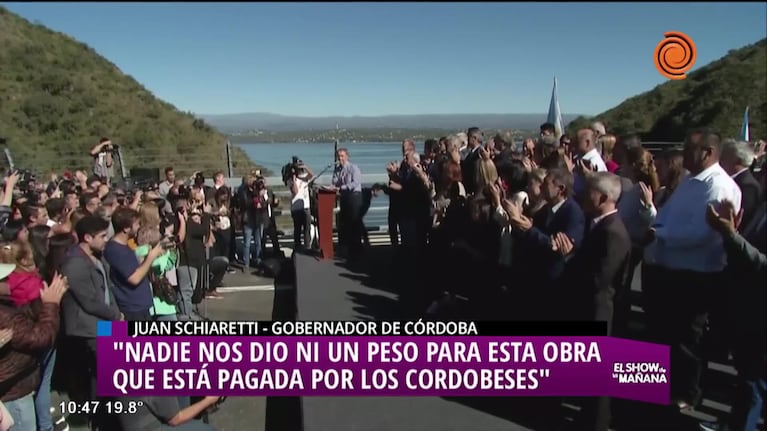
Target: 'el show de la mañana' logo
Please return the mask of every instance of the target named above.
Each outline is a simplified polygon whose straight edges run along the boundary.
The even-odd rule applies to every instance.
[[[656,362],[614,362],[613,369],[612,378],[622,384],[668,384],[667,370]]]
[[[692,39],[684,33],[672,31],[664,33],[664,39],[659,42],[654,51],[654,62],[657,69],[662,75],[672,80],[682,80],[686,78],[686,74],[695,64],[697,53],[696,47]]]

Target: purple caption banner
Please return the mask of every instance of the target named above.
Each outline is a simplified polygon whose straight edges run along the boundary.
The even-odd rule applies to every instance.
[[[565,396],[579,397],[606,396],[662,404],[669,404],[670,354],[668,346],[607,337],[510,337],[484,336],[462,337],[389,336],[225,337],[199,336],[179,337],[127,336],[127,322],[113,322],[111,335],[98,337],[98,396],[497,396]]]

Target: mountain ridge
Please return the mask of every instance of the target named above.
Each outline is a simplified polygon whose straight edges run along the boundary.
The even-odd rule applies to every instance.
[[[104,135],[120,146],[126,168],[162,168],[171,164],[180,173],[191,173],[197,170],[211,172],[228,169],[226,137],[201,119],[157,97],[139,82],[91,47],[69,35],[32,22],[0,6],[0,129],[5,148],[11,151],[16,167],[44,172],[93,165],[89,150]],[[236,172],[245,172],[255,166],[242,150],[235,147],[230,152]],[[7,160],[0,160],[5,169]]]
[[[620,135],[634,133],[646,140],[681,142],[691,128],[710,126],[726,137],[739,137],[745,108],[750,107],[750,126],[752,140],[767,137],[767,38],[756,42],[730,51],[725,55],[688,74],[686,79],[665,82],[647,91],[626,99],[618,105],[593,117],[578,117],[565,128],[571,133],[580,128],[587,127],[591,121],[598,119],[604,123],[610,132]]]
[[[468,127],[477,127],[485,129],[536,129],[546,121],[547,114],[428,114],[369,116],[325,116],[321,117],[293,116],[264,112],[254,112],[250,113],[198,115],[224,133],[239,133],[254,130],[273,131],[277,132],[296,131],[326,130],[334,128],[336,123],[342,129],[449,129],[462,130]],[[563,121],[565,124],[579,116],[572,114],[563,114]]]

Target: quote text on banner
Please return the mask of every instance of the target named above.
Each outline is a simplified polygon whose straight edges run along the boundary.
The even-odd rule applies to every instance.
[[[103,396],[504,396],[568,396],[579,397],[606,396],[662,404],[669,404],[670,352],[667,346],[607,337],[538,337],[460,336],[456,337],[380,336],[235,337],[193,336],[170,337],[154,336],[132,337],[128,335],[126,322],[112,322],[111,335],[98,337],[98,395]]]

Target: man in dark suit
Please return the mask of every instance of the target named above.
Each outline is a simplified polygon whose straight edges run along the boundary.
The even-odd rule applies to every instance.
[[[621,218],[617,212],[616,204],[621,194],[621,183],[619,177],[614,174],[606,172],[598,172],[587,176],[584,204],[584,210],[592,219],[587,233],[580,248],[573,254],[574,244],[566,234],[560,232],[554,236],[552,250],[562,256],[573,256],[568,260],[560,280],[560,289],[556,296],[561,303],[558,308],[561,312],[561,317],[570,320],[606,321],[608,325],[608,335],[610,334],[613,322],[613,300],[616,289],[622,286],[626,277],[631,249],[631,240]],[[584,399],[577,430],[608,431],[610,423],[610,406],[608,397]]]
[[[720,158],[720,164],[725,171],[729,174],[739,187],[742,193],[741,204],[743,211],[743,218],[741,224],[741,229],[748,225],[761,201],[761,186],[750,170],[754,160],[754,153],[750,145],[746,142],[740,142],[733,140],[728,140],[723,143],[722,152]]]
[[[483,133],[478,127],[472,127],[467,130],[468,142],[467,155],[461,162],[461,168],[463,183],[468,194],[473,194],[477,192],[477,174],[480,157],[480,153],[479,151],[482,146],[483,140]]]
[[[720,165],[731,177],[737,185],[741,192],[741,199],[742,219],[739,225],[738,232],[742,234],[744,229],[749,225],[756,215],[762,202],[762,188],[750,169],[754,161],[754,151],[749,143],[730,139],[723,142],[720,158]],[[708,347],[713,358],[725,362],[727,361],[731,348],[731,338],[726,334],[733,329],[725,327],[730,319],[728,315],[732,305],[726,302],[734,299],[736,304],[738,300],[725,294],[724,300],[717,299],[713,302],[709,324]],[[732,265],[728,265],[724,272],[737,276],[741,276]],[[730,288],[723,284],[718,287],[725,292]]]
[[[545,177],[541,192],[547,203],[531,220],[519,214],[509,214],[514,236],[519,239],[519,248],[526,251],[516,258],[515,265],[524,269],[520,274],[529,274],[528,279],[522,281],[521,301],[531,305],[525,308],[530,315],[524,317],[531,319],[543,318],[544,316],[555,317],[557,313],[552,308],[548,298],[552,285],[559,277],[564,268],[566,258],[552,250],[552,238],[559,233],[566,235],[576,249],[580,246],[584,231],[584,214],[576,202],[571,197],[573,186],[573,175],[565,169],[553,169]]]
[[[729,265],[738,275],[737,281],[731,284],[730,301],[732,307],[730,316],[733,320],[730,336],[734,341],[733,346],[734,365],[737,371],[737,384],[732,395],[732,409],[728,417],[720,424],[701,424],[700,429],[706,431],[721,431],[752,430],[757,428],[767,394],[767,349],[764,342],[767,332],[767,322],[765,318],[765,304],[767,297],[764,280],[767,275],[767,258],[764,253],[767,248],[767,216],[764,211],[764,203],[760,207],[760,212],[749,226],[743,228],[742,213],[738,214],[730,202],[724,202],[717,206],[709,205],[707,213],[707,220],[712,229],[718,232],[722,237]]]

